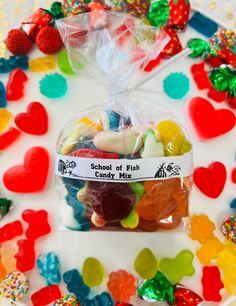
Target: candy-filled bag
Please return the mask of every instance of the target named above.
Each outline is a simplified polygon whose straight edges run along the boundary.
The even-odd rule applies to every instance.
[[[146,26],[129,15],[105,11],[100,11],[66,18],[58,21],[58,27],[68,52],[69,58],[74,71],[79,71],[81,60],[86,67],[86,71],[93,77],[103,82],[108,92],[108,103],[75,115],[65,126],[61,132],[57,145],[56,172],[61,198],[61,213],[64,226],[70,229],[83,231],[90,230],[108,230],[151,231],[177,229],[183,229],[188,218],[189,194],[192,183],[192,147],[183,130],[170,114],[162,112],[160,108],[143,100],[133,101],[130,94],[137,84],[137,78],[144,77],[143,70],[150,60],[155,59],[168,42],[168,36],[153,27]]]

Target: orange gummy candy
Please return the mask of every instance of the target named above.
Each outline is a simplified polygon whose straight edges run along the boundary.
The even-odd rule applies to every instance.
[[[155,181],[146,181],[144,184],[144,189],[145,191],[138,204],[136,209],[141,219],[138,227],[144,229],[144,222],[141,220],[151,221],[157,224],[157,228],[164,229],[171,229],[175,228],[180,224],[183,217],[188,215],[188,189],[181,179],[177,178],[172,178],[174,179],[170,179]],[[155,226],[153,225],[150,227],[155,228]]]
[[[205,243],[197,250],[196,254],[200,262],[205,266],[213,264],[211,262],[212,259],[217,259],[218,255],[224,248],[225,247],[218,238],[217,239],[216,237],[210,240],[209,240]]]
[[[215,230],[215,224],[205,215],[193,215],[190,220],[190,227],[191,227],[189,235],[193,240],[197,240],[198,242],[203,244],[210,240],[212,240],[214,237],[213,231]]]
[[[9,245],[5,245],[0,248],[1,255],[1,260],[7,271],[7,273],[13,272],[16,271],[16,261],[15,257],[14,257],[17,252],[17,250],[13,247]]]
[[[128,303],[132,296],[136,295],[136,281],[135,277],[131,274],[124,270],[119,270],[115,272],[111,272],[109,275],[109,279],[107,285],[108,289],[110,292],[112,296],[115,301],[120,302]]]
[[[0,260],[0,279],[4,278],[7,274],[7,271],[5,267]]]

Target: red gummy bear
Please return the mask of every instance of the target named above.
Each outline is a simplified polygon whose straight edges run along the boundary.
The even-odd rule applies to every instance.
[[[24,160],[24,165],[17,165],[12,167],[5,172],[3,176],[3,181],[6,188],[11,191],[21,193],[26,193],[39,192],[45,187],[47,180],[49,169],[49,165],[50,163],[48,151],[42,147],[34,147],[29,149],[26,154]]]
[[[15,118],[15,123],[19,129],[20,129],[24,132],[35,135],[41,135],[45,134],[48,130],[48,116],[45,108],[41,103],[37,102],[33,102],[28,105],[26,113],[22,113],[18,114]]]
[[[191,72],[194,80],[197,85],[197,86],[199,90],[205,89],[209,89],[213,86],[212,85],[209,79],[208,74],[205,70],[205,64],[204,62],[200,62],[202,63],[192,65],[191,68]]]
[[[61,297],[61,293],[59,288],[58,285],[52,285],[50,286],[44,287],[37,291],[31,295],[31,300],[34,306],[43,306],[47,305],[60,298]]]
[[[20,221],[17,220],[7,224],[0,228],[0,243],[11,240],[11,239],[15,238],[15,237],[23,234],[23,229],[22,225]]]
[[[48,215],[47,211],[43,210],[33,210],[29,209],[24,211],[23,210],[22,216],[23,220],[27,222],[29,225],[25,233],[26,237],[29,239],[34,240],[40,237],[48,234],[51,230],[51,228],[48,222]]]
[[[234,184],[236,184],[236,167],[232,169],[231,175],[231,179]]]
[[[206,301],[219,302],[223,299],[222,298],[219,292],[224,286],[221,280],[220,276],[220,272],[217,266],[206,266],[204,267],[203,268],[202,282],[203,290],[203,296]]]
[[[103,151],[86,148],[82,148],[84,149],[79,149],[70,153],[70,156],[79,157],[90,158],[107,159],[118,159],[119,157],[120,156],[116,153],[112,153],[104,152]]]
[[[196,97],[191,99],[188,106],[187,110],[193,126],[196,132],[197,136],[201,139],[208,139],[216,137],[225,134],[235,127],[236,119],[235,114],[231,111],[227,109],[223,109],[215,110],[211,103],[205,99],[201,97]]]
[[[194,172],[193,178],[196,185],[204,194],[211,198],[217,198],[222,192],[224,188],[226,180],[227,175],[225,165],[219,162],[213,162],[208,168],[200,167],[195,169]]]
[[[5,149],[17,140],[21,134],[21,132],[17,129],[13,127],[11,127],[5,132],[0,134],[0,150],[4,150]]]
[[[27,75],[25,73],[22,69],[18,68],[16,68],[10,73],[7,85],[6,92],[6,99],[9,101],[13,101],[20,100],[24,95],[24,84],[28,79]]]
[[[18,251],[15,256],[16,260],[16,268],[22,272],[25,272],[30,270],[34,268],[35,264],[35,258],[36,260],[34,246],[34,241],[29,239],[23,239],[17,241],[18,249]]]

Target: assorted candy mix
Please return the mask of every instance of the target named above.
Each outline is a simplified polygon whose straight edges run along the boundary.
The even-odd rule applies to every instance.
[[[192,162],[192,145],[185,131],[172,115],[145,100],[131,99],[130,93],[151,78],[155,68],[161,70],[172,56],[181,57],[182,52],[193,59],[201,58],[203,62],[192,64],[191,75],[199,90],[205,90],[208,97],[218,103],[226,101],[230,108],[236,109],[236,35],[233,30],[221,28],[215,23],[199,13],[194,13],[189,23],[190,5],[189,0],[164,0],[148,1],[112,0],[108,4],[100,0],[66,0],[53,2],[49,10],[40,8],[24,19],[19,27],[9,31],[4,43],[0,42],[2,52],[6,48],[13,54],[8,58],[0,57],[0,73],[9,77],[6,83],[0,81],[0,149],[3,153],[17,141],[22,141],[22,133],[36,137],[47,134],[50,127],[50,118],[45,103],[35,101],[28,104],[25,112],[14,115],[7,109],[10,103],[23,100],[29,88],[28,69],[33,73],[51,73],[42,76],[39,86],[40,93],[49,99],[61,99],[68,91],[68,78],[77,73],[86,73],[102,83],[107,90],[108,96],[107,102],[82,113],[77,113],[63,128],[58,139],[56,162],[57,186],[60,192],[61,216],[65,228],[81,231],[100,230],[138,231],[153,232],[164,230],[189,230],[189,237],[199,245],[195,252],[197,259],[201,265],[201,285],[197,293],[181,284],[185,278],[193,276],[195,272],[194,253],[189,249],[184,249],[168,257],[157,258],[154,251],[145,246],[133,259],[133,272],[120,268],[111,271],[104,260],[93,257],[86,257],[82,265],[62,272],[63,259],[53,252],[39,254],[37,245],[40,238],[50,234],[52,227],[47,210],[26,209],[18,220],[11,220],[11,209],[16,210],[17,202],[4,194],[0,194],[0,248],[0,305],[28,305],[30,299],[34,306],[52,305],[57,306],[134,306],[161,302],[173,306],[196,306],[206,302],[223,303],[223,288],[229,295],[236,295],[236,200],[231,198],[230,211],[217,225],[206,215],[189,215],[189,196],[193,182],[204,195],[212,199],[220,197],[226,187],[228,168],[220,161],[193,169]],[[41,146],[35,146],[26,151],[22,163],[11,167],[3,173],[3,184],[10,192],[31,194],[46,190],[50,170],[50,156],[48,150]],[[235,114],[231,109],[216,108],[203,97],[191,97],[186,109],[192,129],[200,140],[209,140],[226,134],[235,128]],[[163,80],[163,90],[170,99],[180,100],[190,92],[190,79],[183,72],[173,72]],[[181,33],[187,26],[191,26],[210,40],[193,38],[187,42],[188,49],[182,50]],[[30,282],[32,269],[36,269],[45,285],[40,288],[32,288]],[[27,55],[36,47],[46,55],[33,58]],[[236,183],[235,167],[231,171],[231,182]],[[216,229],[221,230],[221,236],[215,234]],[[68,291],[62,289],[62,280]],[[54,70],[58,67],[62,74]]]

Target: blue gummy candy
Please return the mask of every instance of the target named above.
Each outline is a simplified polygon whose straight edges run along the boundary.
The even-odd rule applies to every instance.
[[[234,198],[230,203],[230,208],[235,211],[236,211],[236,198]]]
[[[0,80],[0,108],[5,108],[7,105],[6,94],[6,90],[4,85]]]
[[[23,70],[27,70],[29,67],[29,60],[28,56],[24,55],[19,55],[21,56],[10,56],[10,59],[0,58],[0,73],[8,73],[15,69],[16,68],[20,68]]]
[[[46,75],[41,81],[40,79],[40,92],[45,96],[52,99],[59,98],[63,97],[66,93],[68,88],[67,87],[67,80],[61,75],[57,73],[53,73],[55,74]]]
[[[209,38],[217,31],[218,27],[217,23],[216,23],[210,19],[198,12],[196,12],[189,21],[189,25],[198,32],[205,36]]]
[[[170,98],[175,99],[180,99],[184,97],[188,92],[190,88],[189,78],[185,75],[182,73],[171,73],[169,76],[164,79],[163,83],[163,87],[164,91]]]
[[[60,269],[60,265],[58,257],[55,253],[51,252],[47,254],[41,254],[37,259],[37,268],[40,275],[44,278],[47,285],[57,284],[60,283],[61,279]]]
[[[79,149],[85,148],[92,149],[96,149],[96,147],[94,145],[92,140],[90,139],[92,138],[84,137],[83,139],[78,141],[75,145],[74,150],[75,151]]]
[[[63,274],[63,279],[67,286],[68,291],[74,293],[76,297],[80,303],[83,302],[90,292],[90,288],[85,285],[83,281],[82,277],[78,270],[74,269],[68,271]]]
[[[104,292],[101,294],[96,296],[92,299],[91,300],[87,299],[83,302],[83,306],[114,306],[114,302],[109,293],[105,292]]]

